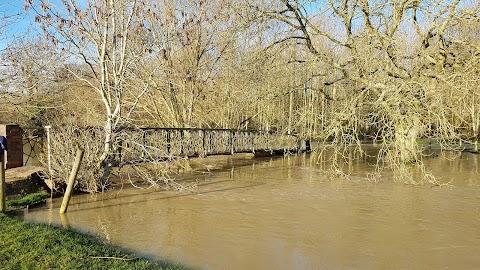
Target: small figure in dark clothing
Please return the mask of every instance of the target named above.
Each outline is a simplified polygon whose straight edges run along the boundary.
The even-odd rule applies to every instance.
[[[3,155],[5,150],[6,152],[7,150],[7,141],[5,137],[4,136],[0,136],[0,155]]]

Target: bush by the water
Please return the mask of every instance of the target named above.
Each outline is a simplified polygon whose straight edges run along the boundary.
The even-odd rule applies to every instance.
[[[81,128],[71,124],[66,124],[56,128],[52,128],[50,132],[51,149],[50,160],[48,158],[48,153],[41,153],[39,160],[45,168],[50,167],[49,177],[55,182],[55,187],[61,189],[66,186],[77,151],[76,144],[85,150],[80,169],[77,176],[77,180],[76,189],[89,192],[96,192],[105,187],[109,183],[103,183],[100,178],[102,174],[99,158],[102,152],[102,129],[98,127]]]

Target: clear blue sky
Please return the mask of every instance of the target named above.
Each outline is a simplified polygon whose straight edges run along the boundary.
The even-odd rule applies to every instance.
[[[34,22],[34,16],[31,12],[27,14],[24,11],[24,0],[0,0],[0,28],[0,50],[3,50],[7,44],[14,42],[18,38],[28,36],[33,36],[40,32],[38,26]]]

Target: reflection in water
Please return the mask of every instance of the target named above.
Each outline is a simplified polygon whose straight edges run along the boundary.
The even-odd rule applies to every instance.
[[[437,269],[441,268],[462,269],[473,269],[480,265],[480,207],[478,156],[467,154],[458,159],[430,158],[424,160],[431,172],[445,180],[453,180],[450,187],[410,186],[385,178],[377,182],[370,181],[363,176],[372,171],[372,167],[360,161],[347,164],[356,177],[341,179],[333,179],[322,174],[322,165],[307,156],[289,157],[256,161],[251,165],[235,167],[219,172],[197,177],[198,187],[194,193],[129,189],[118,193],[114,191],[103,194],[79,196],[73,198],[67,214],[63,216],[57,214],[62,200],[54,199],[52,208],[33,209],[24,215],[27,220],[50,223],[89,232],[117,245],[123,246],[151,258],[175,261],[200,269]]]
[[[59,214],[60,219],[62,227],[65,229],[70,229],[70,224],[68,219],[68,215],[66,214]]]

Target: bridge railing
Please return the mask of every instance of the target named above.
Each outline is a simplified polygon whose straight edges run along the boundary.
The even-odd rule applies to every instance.
[[[298,138],[292,135],[288,135],[269,131],[245,130],[219,129],[179,128],[141,128],[137,129],[127,129],[120,132],[117,141],[119,145],[118,153],[121,160],[125,161],[193,156],[201,156],[223,154],[229,154],[245,152],[266,151],[298,151]]]
[[[201,156],[262,151],[299,151],[299,139],[295,136],[272,131],[223,129],[179,128],[125,128],[116,132],[114,147],[115,159],[120,162],[124,162],[169,159],[188,156]],[[42,160],[47,160],[47,133],[52,138],[52,142],[64,142],[70,144],[77,140],[79,144],[86,143],[86,154],[96,155],[102,148],[104,136],[103,127],[62,127],[58,126],[48,130],[40,128],[23,128],[24,161],[29,163],[33,160],[38,163],[37,159],[42,155]],[[52,154],[59,155],[59,149],[52,149]],[[60,147],[70,147],[68,144]],[[52,144],[52,148],[57,146]]]

